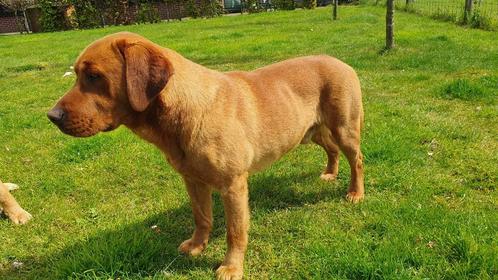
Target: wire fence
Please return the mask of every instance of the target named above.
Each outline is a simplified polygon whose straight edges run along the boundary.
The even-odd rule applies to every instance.
[[[498,29],[498,0],[395,0],[396,8],[428,16],[439,19],[457,22],[458,23],[468,24],[473,27],[487,29]]]
[[[439,19],[451,21],[462,24],[467,24],[473,27],[492,30],[498,30],[498,0],[394,0],[397,9],[403,10]],[[381,5],[385,5],[386,1],[384,0],[364,0],[359,3]]]

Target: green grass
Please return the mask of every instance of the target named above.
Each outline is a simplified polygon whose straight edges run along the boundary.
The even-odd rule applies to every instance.
[[[341,7],[339,21],[330,21],[330,9],[270,13],[200,20],[21,36],[0,37],[0,179],[21,185],[15,196],[35,217],[27,226],[16,227],[4,219],[0,220],[0,279],[109,279],[212,279],[226,248],[222,206],[216,195],[215,225],[210,244],[202,256],[192,259],[177,254],[176,247],[192,233],[193,225],[188,199],[180,178],[167,164],[158,150],[138,138],[124,128],[88,139],[76,139],[62,134],[46,118],[46,112],[73,82],[74,77],[61,78],[82,49],[89,43],[103,35],[123,30],[137,32],[160,44],[176,50],[195,61],[217,70],[251,69],[294,56],[325,53],[337,57],[356,68],[362,83],[366,113],[362,149],[365,155],[366,201],[356,206],[343,200],[349,179],[349,168],[343,157],[337,183],[324,183],[318,177],[325,163],[325,153],[318,146],[301,146],[269,169],[252,177],[250,181],[250,201],[252,221],[245,271],[248,279],[497,279],[498,197],[496,191],[498,171],[498,37],[496,32],[469,29],[401,12],[396,19],[396,50],[382,53],[384,38],[384,8],[361,7]],[[11,267],[15,260],[24,264],[19,270]]]
[[[445,88],[443,92],[442,96],[449,99],[476,100],[489,100],[490,102],[494,102],[496,98],[496,91],[498,91],[498,78],[494,77],[484,77],[475,82],[472,82],[466,79],[458,79],[448,84]]]

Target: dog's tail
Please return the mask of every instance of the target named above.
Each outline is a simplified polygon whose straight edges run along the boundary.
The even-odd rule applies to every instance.
[[[4,183],[4,184],[7,188],[10,191],[18,189],[19,187],[18,185],[11,183]]]

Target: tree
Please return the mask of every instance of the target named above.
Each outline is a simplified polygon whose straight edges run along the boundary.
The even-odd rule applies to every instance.
[[[394,0],[387,0],[386,19],[386,49],[388,50],[394,48]]]
[[[15,16],[19,27],[23,24],[19,23],[18,11],[22,11],[24,19],[24,24],[23,22],[26,31],[29,32],[31,31],[30,27],[26,13],[26,10],[30,7],[34,5],[35,0],[0,0],[0,4],[14,11]],[[19,28],[21,32],[22,34],[22,28]]]
[[[333,0],[333,20],[337,20],[337,18],[338,4],[339,0]]]
[[[465,0],[465,8],[463,22],[465,24],[467,24],[472,11],[473,1],[471,0]]]

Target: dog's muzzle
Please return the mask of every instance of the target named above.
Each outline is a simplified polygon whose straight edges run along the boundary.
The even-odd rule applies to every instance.
[[[58,126],[60,126],[63,124],[66,114],[63,109],[56,107],[55,107],[47,113],[47,115],[51,122],[52,122]]]

